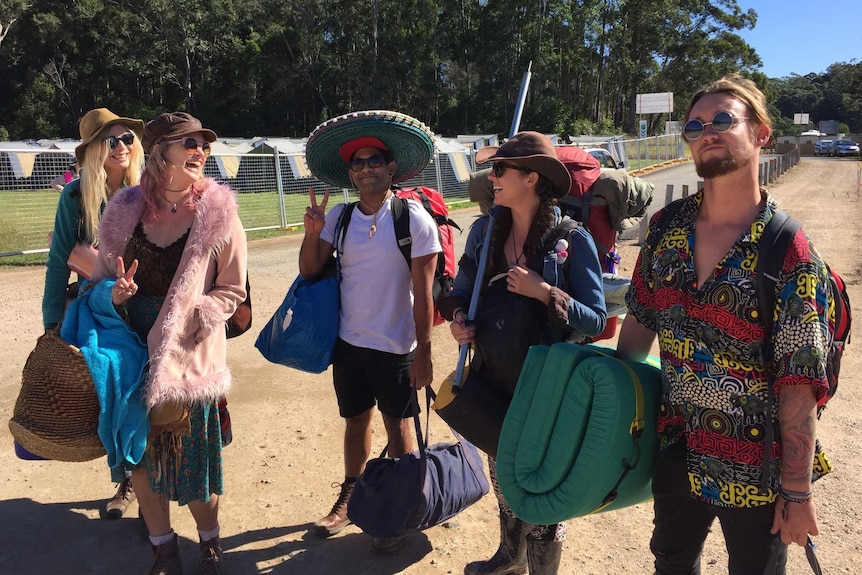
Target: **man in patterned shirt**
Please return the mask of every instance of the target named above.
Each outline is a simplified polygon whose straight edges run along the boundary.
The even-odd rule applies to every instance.
[[[770,139],[771,125],[764,96],[753,82],[733,73],[705,87],[694,95],[685,116],[684,132],[699,176],[704,179],[704,190],[686,200],[659,238],[649,238],[638,259],[627,301],[630,313],[619,334],[618,357],[644,359],[658,335],[664,384],[658,424],[662,455],[656,462],[653,477],[655,524],[651,542],[657,574],[699,574],[702,545],[716,516],[720,521],[729,553],[729,574],[784,574],[788,543],[806,544],[809,536],[818,534],[816,510],[811,491],[812,480],[832,470],[815,437],[817,400],[828,390],[824,359],[829,346],[826,266],[805,233],[800,229],[787,253],[778,281],[773,331],[772,339],[764,344],[765,330],[758,312],[755,278],[759,238],[778,204],[758,182],[759,151]],[[771,345],[774,351],[773,370],[776,402],[767,400],[768,377],[761,353],[762,345]],[[768,417],[775,434],[768,461],[764,466]],[[650,234],[658,233],[659,215],[651,221]]]

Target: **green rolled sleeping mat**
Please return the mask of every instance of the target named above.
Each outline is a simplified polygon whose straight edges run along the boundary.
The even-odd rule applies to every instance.
[[[613,349],[599,346],[559,343],[552,346],[534,346],[529,351],[501,431],[496,460],[499,484],[506,501],[519,518],[534,524],[552,524],[583,515],[630,506],[651,499],[651,474],[658,448],[656,423],[661,392],[661,373],[656,358],[651,358],[651,364],[625,361],[615,358]]]

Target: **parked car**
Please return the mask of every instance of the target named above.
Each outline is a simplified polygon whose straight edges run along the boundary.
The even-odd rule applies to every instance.
[[[828,153],[828,147],[832,144],[833,140],[820,140],[814,144],[814,156],[825,155]]]
[[[860,156],[860,148],[858,144],[852,140],[843,139],[839,140],[836,140],[828,147],[828,156],[849,156],[853,155]]]
[[[602,169],[624,169],[624,163],[616,161],[609,151],[602,148],[585,148],[585,151],[598,160]]]

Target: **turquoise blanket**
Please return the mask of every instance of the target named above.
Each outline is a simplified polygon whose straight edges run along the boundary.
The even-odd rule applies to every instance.
[[[148,415],[141,394],[145,366],[148,359],[147,347],[120,317],[112,304],[111,291],[115,280],[103,280],[90,288],[91,283],[70,305],[66,311],[61,329],[61,337],[79,348],[90,370],[100,404],[98,434],[107,452],[109,467],[132,466],[140,462],[146,448],[149,431]]]

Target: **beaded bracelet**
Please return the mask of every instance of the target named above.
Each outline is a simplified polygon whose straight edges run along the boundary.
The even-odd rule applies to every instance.
[[[779,487],[778,493],[785,501],[795,503],[806,503],[811,500],[813,493],[812,491],[788,491],[781,487]]]

